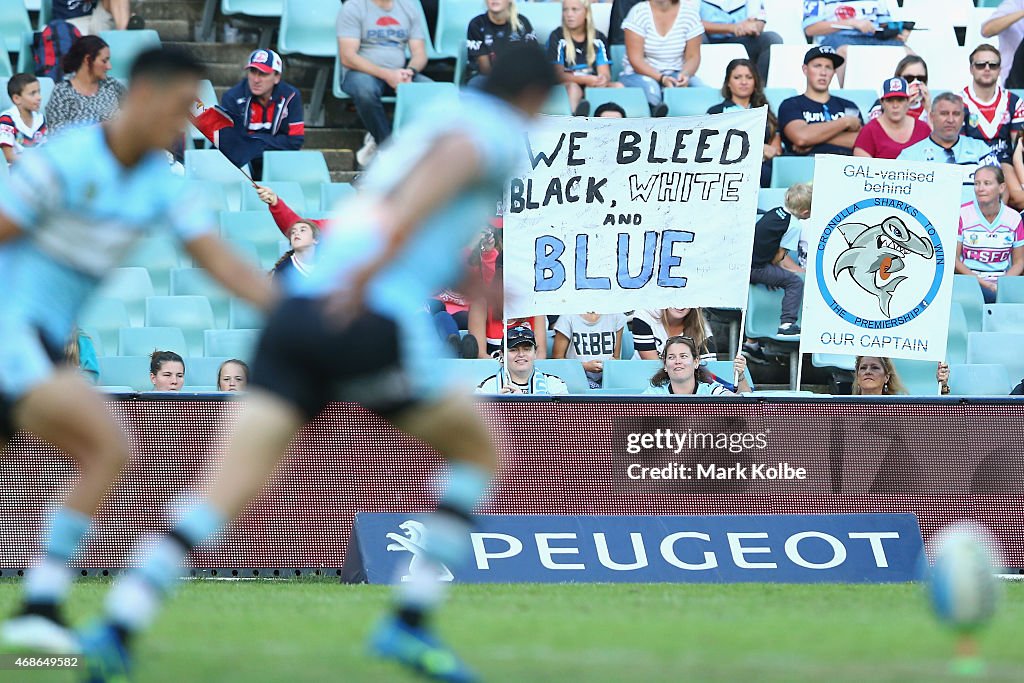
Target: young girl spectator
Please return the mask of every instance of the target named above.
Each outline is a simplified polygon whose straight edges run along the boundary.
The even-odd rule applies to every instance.
[[[600,388],[602,381],[604,360],[621,359],[621,347],[623,330],[626,324],[626,316],[621,314],[602,315],[597,313],[588,313],[580,315],[560,315],[554,325],[555,337],[553,344],[552,358],[558,359],[562,358],[577,359],[581,361],[591,388]]]
[[[292,225],[288,233],[291,249],[284,253],[271,270],[272,277],[277,278],[290,272],[294,272],[303,277],[307,277],[315,267],[316,251],[320,236],[320,229],[310,221],[300,220]]]
[[[651,385],[642,393],[646,395],[733,395],[731,391],[714,380],[700,364],[698,346],[693,339],[687,336],[674,336],[667,339],[660,357],[663,365],[650,380]],[[743,356],[738,355],[735,362],[737,373],[742,374],[745,367]]]
[[[853,156],[887,159],[896,159],[903,150],[929,137],[932,130],[927,123],[908,114],[909,100],[909,85],[902,77],[892,77],[883,82],[881,102],[883,115],[868,122],[859,132],[854,144]]]
[[[329,219],[307,219],[299,217],[271,188],[257,185],[256,190],[260,200],[267,204],[278,228],[285,237],[289,237],[289,231],[294,224],[301,221],[315,226],[322,231],[326,229],[329,224]]]
[[[218,369],[217,384],[216,384],[218,391],[235,392],[244,392],[248,383],[249,369],[246,363],[237,359],[230,359],[222,363]]]
[[[900,60],[895,69],[894,76],[902,78],[907,81],[910,100],[908,114],[916,119],[929,123],[932,103],[930,92],[927,85],[928,81],[928,71],[926,62],[918,55],[909,55]],[[882,115],[881,100],[879,98],[872,106],[868,114],[869,121],[878,118]]]
[[[638,310],[634,315],[631,326],[634,339],[634,348],[638,358],[651,360],[660,358],[666,339],[675,336],[687,336],[695,341],[699,359],[703,361],[716,359],[716,345],[710,328],[700,308],[667,308],[659,309]]]
[[[722,90],[723,102],[708,108],[708,114],[717,114],[736,109],[747,109],[768,106],[760,76],[752,61],[748,59],[734,59],[728,64]],[[769,106],[763,147],[761,177],[761,187],[769,187],[771,179],[772,159],[782,153],[782,144],[777,119]]]
[[[627,87],[643,88],[653,116],[666,116],[667,108],[663,102],[663,89],[703,85],[694,75],[700,66],[700,49],[704,31],[696,3],[677,0],[647,0],[632,7],[622,24],[627,54],[620,81]]]
[[[486,0],[487,11],[471,20],[467,29],[467,52],[471,76],[467,85],[479,88],[488,74],[504,46],[513,42],[537,42],[532,25],[526,16],[519,14],[515,0]]]
[[[551,33],[548,39],[548,52],[552,62],[562,68],[561,77],[568,93],[571,109],[579,116],[589,116],[590,105],[584,100],[586,87],[622,87],[621,83],[613,82],[611,76],[611,64],[605,35],[596,30],[590,0],[562,0],[562,26]]]
[[[153,352],[150,357],[151,361],[150,368],[150,379],[153,386],[153,391],[180,391],[184,383],[185,367],[182,357],[175,352],[158,350]]]
[[[65,73],[70,75],[57,84],[47,105],[45,115],[49,132],[53,134],[68,126],[91,125],[112,118],[119,110],[120,102],[126,91],[125,87],[115,79],[107,75],[111,68],[109,47],[106,42],[97,36],[87,35],[76,40],[63,58],[62,65]]]
[[[986,303],[995,303],[998,277],[1018,276],[1024,273],[1024,226],[1020,214],[1005,205],[1001,198],[1006,189],[1005,177],[999,166],[981,166],[975,173],[975,201],[962,204],[957,247],[955,269],[957,273],[975,275],[979,280]]]

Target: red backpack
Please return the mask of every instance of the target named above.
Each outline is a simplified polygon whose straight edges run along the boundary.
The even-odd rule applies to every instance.
[[[37,77],[49,77],[58,83],[63,77],[62,58],[70,50],[71,46],[81,35],[80,31],[73,25],[66,21],[60,19],[49,22],[43,30],[33,35],[32,53],[35,67],[34,72]]]

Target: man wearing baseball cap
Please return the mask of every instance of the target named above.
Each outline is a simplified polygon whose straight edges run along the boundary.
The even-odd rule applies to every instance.
[[[931,132],[931,126],[909,114],[910,93],[907,81],[897,76],[886,79],[883,83],[881,100],[882,114],[863,127],[857,137],[854,147],[854,156],[890,159],[896,159],[904,149],[928,138]]]
[[[476,392],[488,394],[532,394],[563,395],[568,393],[568,388],[561,378],[541,372],[535,369],[537,345],[534,330],[522,324],[507,331],[507,356],[500,372],[487,378],[477,386]]]
[[[257,49],[250,54],[246,68],[246,78],[223,94],[220,107],[233,119],[234,128],[220,130],[218,147],[237,167],[250,164],[254,180],[262,177],[262,154],[268,150],[299,150],[304,142],[303,107],[299,90],[282,80],[283,67],[281,57],[274,51],[267,49]]]
[[[829,88],[837,68],[845,62],[833,47],[826,46],[814,46],[805,55],[803,69],[807,84],[805,93],[782,101],[778,113],[778,122],[786,152],[791,155],[838,154],[850,155],[862,123],[861,114],[856,104],[848,100],[830,95]]]

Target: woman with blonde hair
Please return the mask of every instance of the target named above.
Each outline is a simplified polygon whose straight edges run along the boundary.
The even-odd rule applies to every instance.
[[[505,46],[511,43],[537,41],[532,25],[527,17],[519,13],[515,0],[486,0],[487,11],[471,20],[467,29],[467,53],[471,77],[467,84],[473,87],[479,87],[490,73],[494,63]]]
[[[858,356],[856,360],[852,394],[857,395],[907,395],[908,391],[902,382],[890,358],[884,357],[878,357]]]
[[[548,53],[553,63],[562,68],[560,75],[567,90],[572,111],[579,116],[587,116],[590,112],[590,104],[584,99],[586,87],[622,87],[621,83],[613,82],[611,76],[611,63],[606,35],[596,30],[590,0],[562,0],[562,26],[551,33],[548,42]]]

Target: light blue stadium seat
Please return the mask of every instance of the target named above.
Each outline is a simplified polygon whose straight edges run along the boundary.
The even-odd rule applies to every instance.
[[[620,358],[629,360],[632,359],[635,352],[634,337],[628,326],[623,329]]]
[[[313,57],[332,58],[337,52],[337,41],[335,29],[337,16],[341,4],[336,0],[284,0],[277,44],[277,51],[284,55],[295,53]]]
[[[789,98],[794,97],[798,94],[795,88],[778,87],[774,88],[765,88],[764,92],[769,104],[771,111],[777,115],[781,104],[784,100]]]
[[[865,123],[869,120],[868,114],[873,104],[878,98],[876,91],[868,89],[838,89],[832,92],[834,95],[854,102],[857,106]]]
[[[634,118],[650,117],[650,109],[642,89],[638,88],[587,88],[585,97],[590,104],[592,114],[601,105],[610,102],[618,103],[625,111],[627,117]]]
[[[229,304],[229,329],[253,329],[262,328],[264,323],[264,317],[258,310],[246,302],[236,298],[231,298]]]
[[[29,4],[38,5],[39,14],[37,24],[38,29],[41,30],[52,20],[52,0],[26,0],[26,7],[30,10],[35,9]]]
[[[564,87],[556,87],[552,89],[549,98],[542,109],[542,113],[555,116],[569,116],[573,114],[567,91]]]
[[[213,312],[208,299],[204,296],[154,296],[146,300],[146,326],[169,327],[178,327],[183,331],[189,355],[198,356],[204,355],[204,330],[215,328]]]
[[[268,211],[252,211],[248,212],[224,212],[220,213],[221,233],[224,238],[231,240],[246,240],[252,243],[257,250],[261,267],[267,267],[268,261],[271,265],[282,254],[279,244],[283,237],[272,217]]]
[[[1006,367],[1011,379],[1024,377],[1024,353],[1020,353],[1024,346],[1024,332],[1019,333],[999,332],[971,332],[968,336],[968,352],[967,359],[968,363],[997,364],[1002,364]]]
[[[937,362],[933,361],[910,360],[896,358],[892,360],[895,369],[911,396],[932,396],[939,395],[939,386],[936,378]]]
[[[552,31],[561,26],[562,22],[562,12],[561,3],[555,2],[531,2],[519,4],[519,14],[527,17],[534,29],[534,33],[542,47],[547,45],[547,41]]]
[[[248,362],[252,357],[260,331],[256,329],[212,329],[204,331],[204,347],[206,356],[224,356],[242,359]]]
[[[230,295],[226,290],[213,280],[207,272],[200,268],[182,268],[170,271],[170,287],[169,294],[173,296],[189,295],[206,297],[213,311],[217,328],[223,329],[227,328],[229,315],[228,306]]]
[[[221,364],[231,357],[212,357],[194,356],[185,358],[186,371],[185,378],[185,390],[193,391],[204,387],[208,390],[215,390],[218,383],[218,372]]]
[[[146,356],[152,354],[155,350],[172,351],[183,356],[187,355],[187,344],[183,333],[178,327],[158,326],[147,326],[149,327],[122,328],[119,332],[118,347],[118,355],[125,356]]]
[[[333,94],[336,99],[349,99],[349,95],[341,89],[341,85],[344,79],[345,69],[340,60],[340,55],[336,53],[334,56],[335,61],[332,79],[333,79]],[[385,103],[395,103],[395,96],[382,96],[381,101]]]
[[[685,116],[704,115],[710,107],[722,101],[721,90],[710,87],[688,87],[684,88],[670,88],[663,91],[664,103],[668,106],[669,116]]]
[[[441,82],[398,84],[393,128],[397,131],[414,120],[432,105],[443,103],[453,103],[458,101],[458,89],[454,83]]]
[[[221,0],[221,13],[224,15],[242,15],[254,17],[281,17],[283,10],[284,0]]]
[[[611,45],[609,51],[609,57],[612,61],[611,70],[613,81],[618,81],[622,72],[623,67],[627,60],[627,53],[624,45]]]
[[[29,15],[23,0],[0,0],[0,38],[7,47],[7,50],[16,51],[22,43],[24,35],[33,31]]]
[[[798,156],[777,156],[772,160],[773,166],[771,186],[777,188],[787,188],[796,183],[812,182],[814,174],[814,158]]]
[[[171,270],[181,267],[191,265],[191,258],[183,250],[180,241],[166,232],[161,232],[146,238],[133,250],[123,262],[123,266],[134,267],[145,267],[149,272],[154,292],[159,295],[169,293],[169,275]]]
[[[797,341],[798,337],[785,336],[781,337],[777,335],[783,292],[780,288],[770,292],[766,286],[750,284],[748,290],[748,304],[746,318],[746,336],[755,339],[772,339],[776,341],[791,342]]]
[[[201,24],[198,29],[198,39],[202,41],[213,42],[215,38],[213,30],[215,16],[218,5],[223,16],[241,15],[249,18],[250,23],[254,21],[260,26],[260,34],[259,47],[264,48],[270,46],[273,29],[276,29],[283,11],[283,0],[205,0]]]
[[[2,41],[0,41],[0,76],[4,77],[4,81],[9,80],[9,77],[15,73],[7,50]],[[7,97],[6,88],[6,83],[5,81],[3,93],[5,98],[9,100]],[[9,103],[6,107],[10,107]]]
[[[329,211],[335,207],[335,205],[345,198],[356,194],[356,189],[351,183],[335,182],[321,183],[321,207],[322,211]]]
[[[997,278],[997,303],[1024,304],[1024,277],[1018,276],[1006,276]]]
[[[130,321],[127,308],[124,302],[118,299],[103,297],[92,297],[83,309],[79,318],[79,326],[89,331],[91,337],[103,347],[105,353],[113,354],[119,345],[119,329],[130,327]]]
[[[96,390],[104,394],[132,394],[136,391],[133,387],[125,385],[103,385],[96,387]]]
[[[535,361],[535,368],[544,373],[557,376],[565,382],[570,394],[585,394],[590,391],[589,382],[581,363],[578,359],[544,359]]]
[[[626,359],[628,360],[610,360],[605,362],[603,368],[603,389],[629,389],[638,393],[650,386],[650,379],[662,365],[661,360]]]
[[[137,326],[144,324],[145,312],[145,302],[147,298],[154,295],[154,290],[150,275],[147,269],[142,267],[121,267],[111,271],[103,282],[95,296],[99,297],[118,299],[124,303],[132,326]]]
[[[296,213],[302,217],[307,207],[306,196],[299,182],[282,180],[260,182],[260,185],[270,188]],[[241,211],[264,211],[269,213],[269,207],[259,197],[254,187],[244,179],[240,184],[241,204]],[[314,206],[319,206],[319,198]]]
[[[435,44],[436,53],[441,57],[458,59],[466,43],[468,23],[476,16],[487,10],[478,0],[443,0],[438,3],[437,30]],[[538,40],[546,40],[538,35]]]
[[[1013,384],[1004,364],[951,364],[948,383],[951,395],[966,396],[1007,396],[1011,390]]]
[[[320,207],[320,184],[331,181],[330,172],[322,152],[318,150],[300,150],[298,151],[267,151],[263,157],[263,180],[268,181],[284,181],[297,182],[301,187],[305,196],[305,209],[317,211]]]
[[[978,279],[975,275],[957,274],[954,278],[952,301],[960,303],[966,317],[967,325],[969,332],[977,332],[982,330],[984,310],[984,299]]]
[[[187,180],[185,183],[185,191],[188,201],[197,201],[202,202],[206,209],[215,213],[223,211],[229,210],[228,200],[227,196],[223,190],[221,184],[216,182],[212,183],[201,180]]]
[[[456,378],[456,380],[474,388],[490,376],[496,374],[501,368],[496,360],[488,359],[461,359],[443,358],[436,361],[442,376]]]
[[[766,212],[777,207],[784,205],[784,198],[788,188],[760,188],[758,195],[758,209]]]
[[[108,75],[123,81],[128,79],[130,70],[136,56],[143,51],[161,46],[161,41],[157,31],[149,29],[141,29],[143,30],[103,31],[98,35],[110,46],[111,62],[112,68]]]
[[[259,250],[252,241],[244,239],[225,239],[225,241],[236,254],[246,262],[258,267],[262,267]]]
[[[707,361],[705,366],[707,370],[719,378],[731,384],[735,384],[735,376],[733,368],[733,361],[727,360],[715,360],[713,361]],[[753,381],[748,367],[744,372],[744,376],[751,388],[757,389]]]
[[[106,386],[127,386],[136,391],[144,391],[152,389],[152,384],[149,378],[150,361],[148,355],[139,355],[135,356],[109,356],[99,358],[100,372],[100,384]]]
[[[240,207],[240,188],[239,181],[244,180],[244,176],[239,168],[234,166],[219,150],[213,149],[185,150],[185,177],[189,180],[201,181],[208,186],[215,184],[219,185],[220,191],[223,196],[228,210],[237,211]]]
[[[967,351],[967,341],[968,331],[966,317],[963,311],[963,307],[958,302],[952,302],[950,320],[947,337],[946,359],[947,363],[966,363]]]
[[[983,321],[983,332],[1024,332],[1024,303],[998,303],[990,305],[985,305]],[[1018,353],[1024,353],[1024,349],[1019,349]]]
[[[837,368],[842,370],[853,371],[855,368],[856,357],[852,355],[814,353],[811,356],[811,362],[814,367],[827,368]]]

